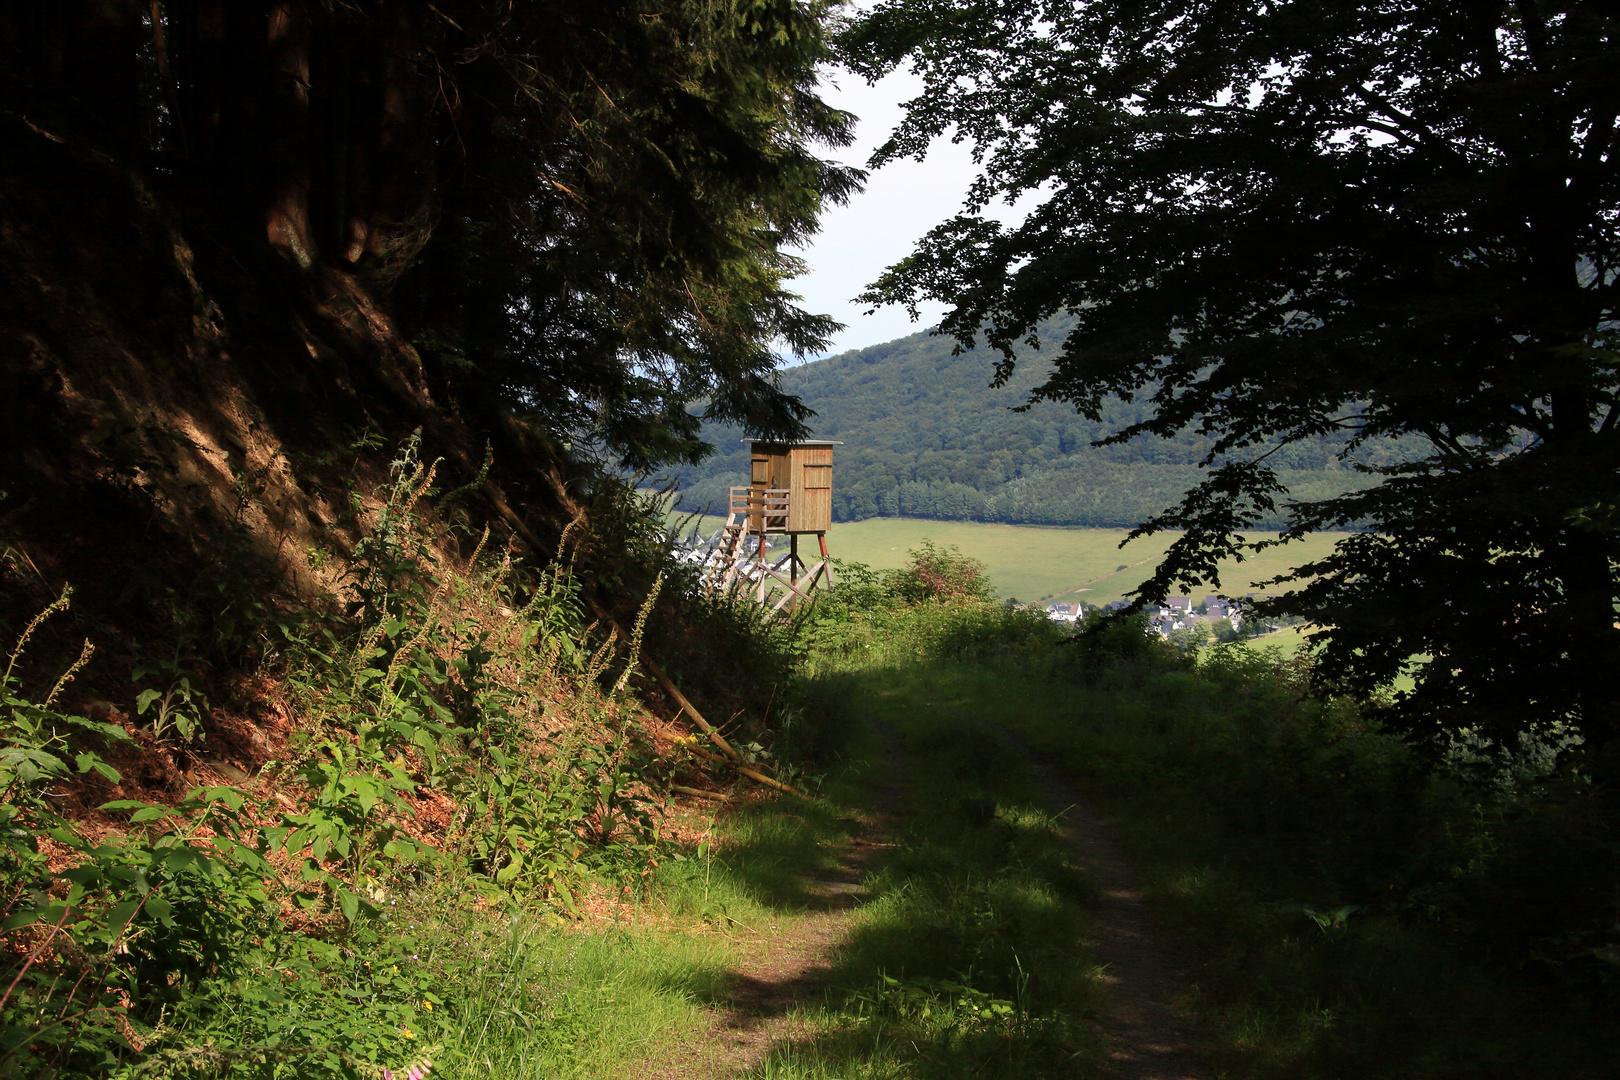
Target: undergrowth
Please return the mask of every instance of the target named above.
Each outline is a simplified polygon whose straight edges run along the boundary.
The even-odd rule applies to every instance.
[[[1620,1035],[1611,1013],[1620,976],[1620,835],[1612,795],[1586,779],[1579,743],[1562,731],[1530,732],[1516,746],[1493,746],[1462,730],[1434,745],[1384,729],[1377,709],[1325,694],[1314,684],[1309,658],[1239,643],[1186,653],[1164,644],[1133,620],[1115,620],[1075,639],[1023,622],[1023,614],[978,600],[918,607],[872,574],[865,608],[850,593],[817,634],[823,678],[844,680],[848,697],[906,701],[936,738],[958,738],[956,716],[971,716],[1020,731],[1108,811],[1116,836],[1143,877],[1159,922],[1187,958],[1205,1055],[1225,1075],[1300,1077],[1606,1076]],[[858,1075],[902,1075],[903,1048],[890,1047],[887,1068],[873,1064]],[[778,1075],[822,1075],[808,1066]]]
[[[571,1031],[588,1022],[565,1008],[566,990],[594,946],[587,944],[543,987],[522,982],[541,930],[578,919],[588,893],[638,903],[670,849],[655,813],[671,771],[648,740],[630,680],[660,584],[646,596],[629,637],[588,615],[572,557],[582,536],[567,531],[549,564],[527,566],[514,550],[487,551],[487,531],[464,560],[418,507],[433,496],[434,467],[416,460],[414,439],[398,457],[351,560],[346,611],[235,604],[258,614],[263,673],[297,724],[276,758],[251,782],[202,785],[165,799],[119,797],[123,778],[112,763],[138,751],[172,760],[175,772],[206,763],[206,698],[180,647],[173,662],[136,671],[137,707],[124,723],[90,719],[63,708],[64,693],[94,646],[44,688],[25,687],[22,660],[36,628],[69,609],[68,591],[25,629],[10,651],[0,692],[0,934],[15,977],[0,992],[0,1074],[37,1076],[380,1076],[384,1067],[402,1075],[441,1050],[463,1057],[452,1076],[481,1060],[544,1051],[530,1067],[567,1074],[581,1058]],[[404,910],[466,913],[439,925],[401,919]],[[502,977],[545,997],[493,999]],[[66,794],[97,809],[73,815],[58,805]]]
[[[950,547],[941,548],[925,540],[901,569],[877,572],[862,564],[835,560],[838,586],[799,616],[795,645],[811,676],[887,664],[899,665],[934,660],[981,662],[1025,654],[1057,641],[1062,635],[1056,625],[1039,613],[1016,605],[997,603],[983,564]]]

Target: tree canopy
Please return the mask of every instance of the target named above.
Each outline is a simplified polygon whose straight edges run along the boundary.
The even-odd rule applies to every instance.
[[[873,303],[952,303],[941,329],[969,347],[982,335],[1002,356],[998,380],[1011,377],[1016,344],[1059,311],[1076,317],[1034,399],[1066,402],[1094,420],[1111,394],[1144,400],[1150,414],[1109,434],[1107,442],[1173,435],[1190,425],[1212,438],[1205,479],[1144,529],[1182,531],[1143,600],[1208,576],[1244,525],[1284,508],[1293,534],[1365,521],[1373,526],[1299,574],[1314,580],[1273,607],[1323,623],[1321,675],[1364,694],[1426,656],[1398,712],[1411,725],[1467,724],[1501,735],[1558,719],[1576,722],[1596,744],[1612,740],[1616,725],[1615,535],[1582,512],[1613,501],[1620,455],[1615,337],[1620,207],[1615,138],[1620,96],[1620,21],[1609,4],[1175,0],[1153,3],[890,0],[855,23],[841,41],[847,63],[870,78],[909,63],[925,87],[873,164],[923,152],[938,137],[972,140],[983,167],[963,212],[932,231],[866,294]],[[1314,502],[1290,501],[1267,452],[1339,430],[1356,446],[1370,438],[1419,436],[1428,446],[1421,459],[1378,468],[1376,487]],[[1006,227],[984,214],[992,200],[1033,194],[1039,205],[1020,223]]]
[[[9,118],[143,173],[168,196],[213,208],[223,222],[278,250],[295,276],[378,299],[433,369],[447,398],[468,405],[490,399],[530,416],[560,438],[595,439],[632,466],[703,455],[686,402],[702,396],[711,415],[783,435],[797,432],[805,410],[775,387],[773,349],[816,350],[836,325],[799,307],[785,285],[801,266],[784,248],[812,233],[823,201],[846,198],[861,174],[817,158],[813,147],[847,143],[852,120],[816,96],[816,65],[826,57],[821,0],[540,0],[513,5],[460,0],[72,0],[55,4],[0,2],[0,74]]]

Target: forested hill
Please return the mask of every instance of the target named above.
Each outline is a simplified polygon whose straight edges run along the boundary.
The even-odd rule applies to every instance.
[[[1175,440],[1142,439],[1123,446],[1093,447],[1092,442],[1146,414],[1142,403],[1115,402],[1098,424],[1064,406],[1045,403],[1015,413],[1050,367],[1042,352],[1027,351],[1009,385],[990,390],[994,357],[983,348],[952,356],[952,340],[925,332],[785,370],[782,386],[817,411],[811,422],[815,437],[844,441],[835,456],[834,515],[840,522],[887,516],[1107,527],[1131,526],[1172,504],[1200,478],[1196,464],[1208,449],[1208,439],[1187,432]],[[718,447],[712,458],[682,475],[682,509],[724,508],[729,485],[746,483],[747,457],[740,427],[711,423],[703,436]],[[1323,440],[1280,450],[1271,457],[1296,498],[1316,498],[1370,482],[1337,459],[1338,441]],[[1050,323],[1041,339],[1047,356],[1056,350],[1068,323]],[[1403,451],[1387,443],[1358,456],[1369,463]]]

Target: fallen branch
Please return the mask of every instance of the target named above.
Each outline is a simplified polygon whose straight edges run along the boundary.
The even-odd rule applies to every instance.
[[[753,768],[739,763],[735,765],[738,772],[745,776],[758,782],[801,798],[809,798],[800,791],[782,782],[765,775]]]
[[[730,801],[731,796],[724,793],[713,792],[678,784],[672,784],[669,789],[674,792],[708,800],[719,801]]]
[[[732,747],[714,726],[710,724],[680,691],[660,666],[643,652],[640,657],[641,662],[679,706],[710,739],[720,749],[735,762],[741,763],[745,761],[741,754]],[[597,607],[597,614],[613,623],[611,617]]]

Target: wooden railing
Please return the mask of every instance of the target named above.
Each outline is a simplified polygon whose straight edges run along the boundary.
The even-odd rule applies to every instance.
[[[787,532],[790,492],[786,489],[778,489],[750,486],[730,488],[730,506],[731,520],[736,523],[738,515],[743,515],[748,532],[755,534],[783,534]]]

